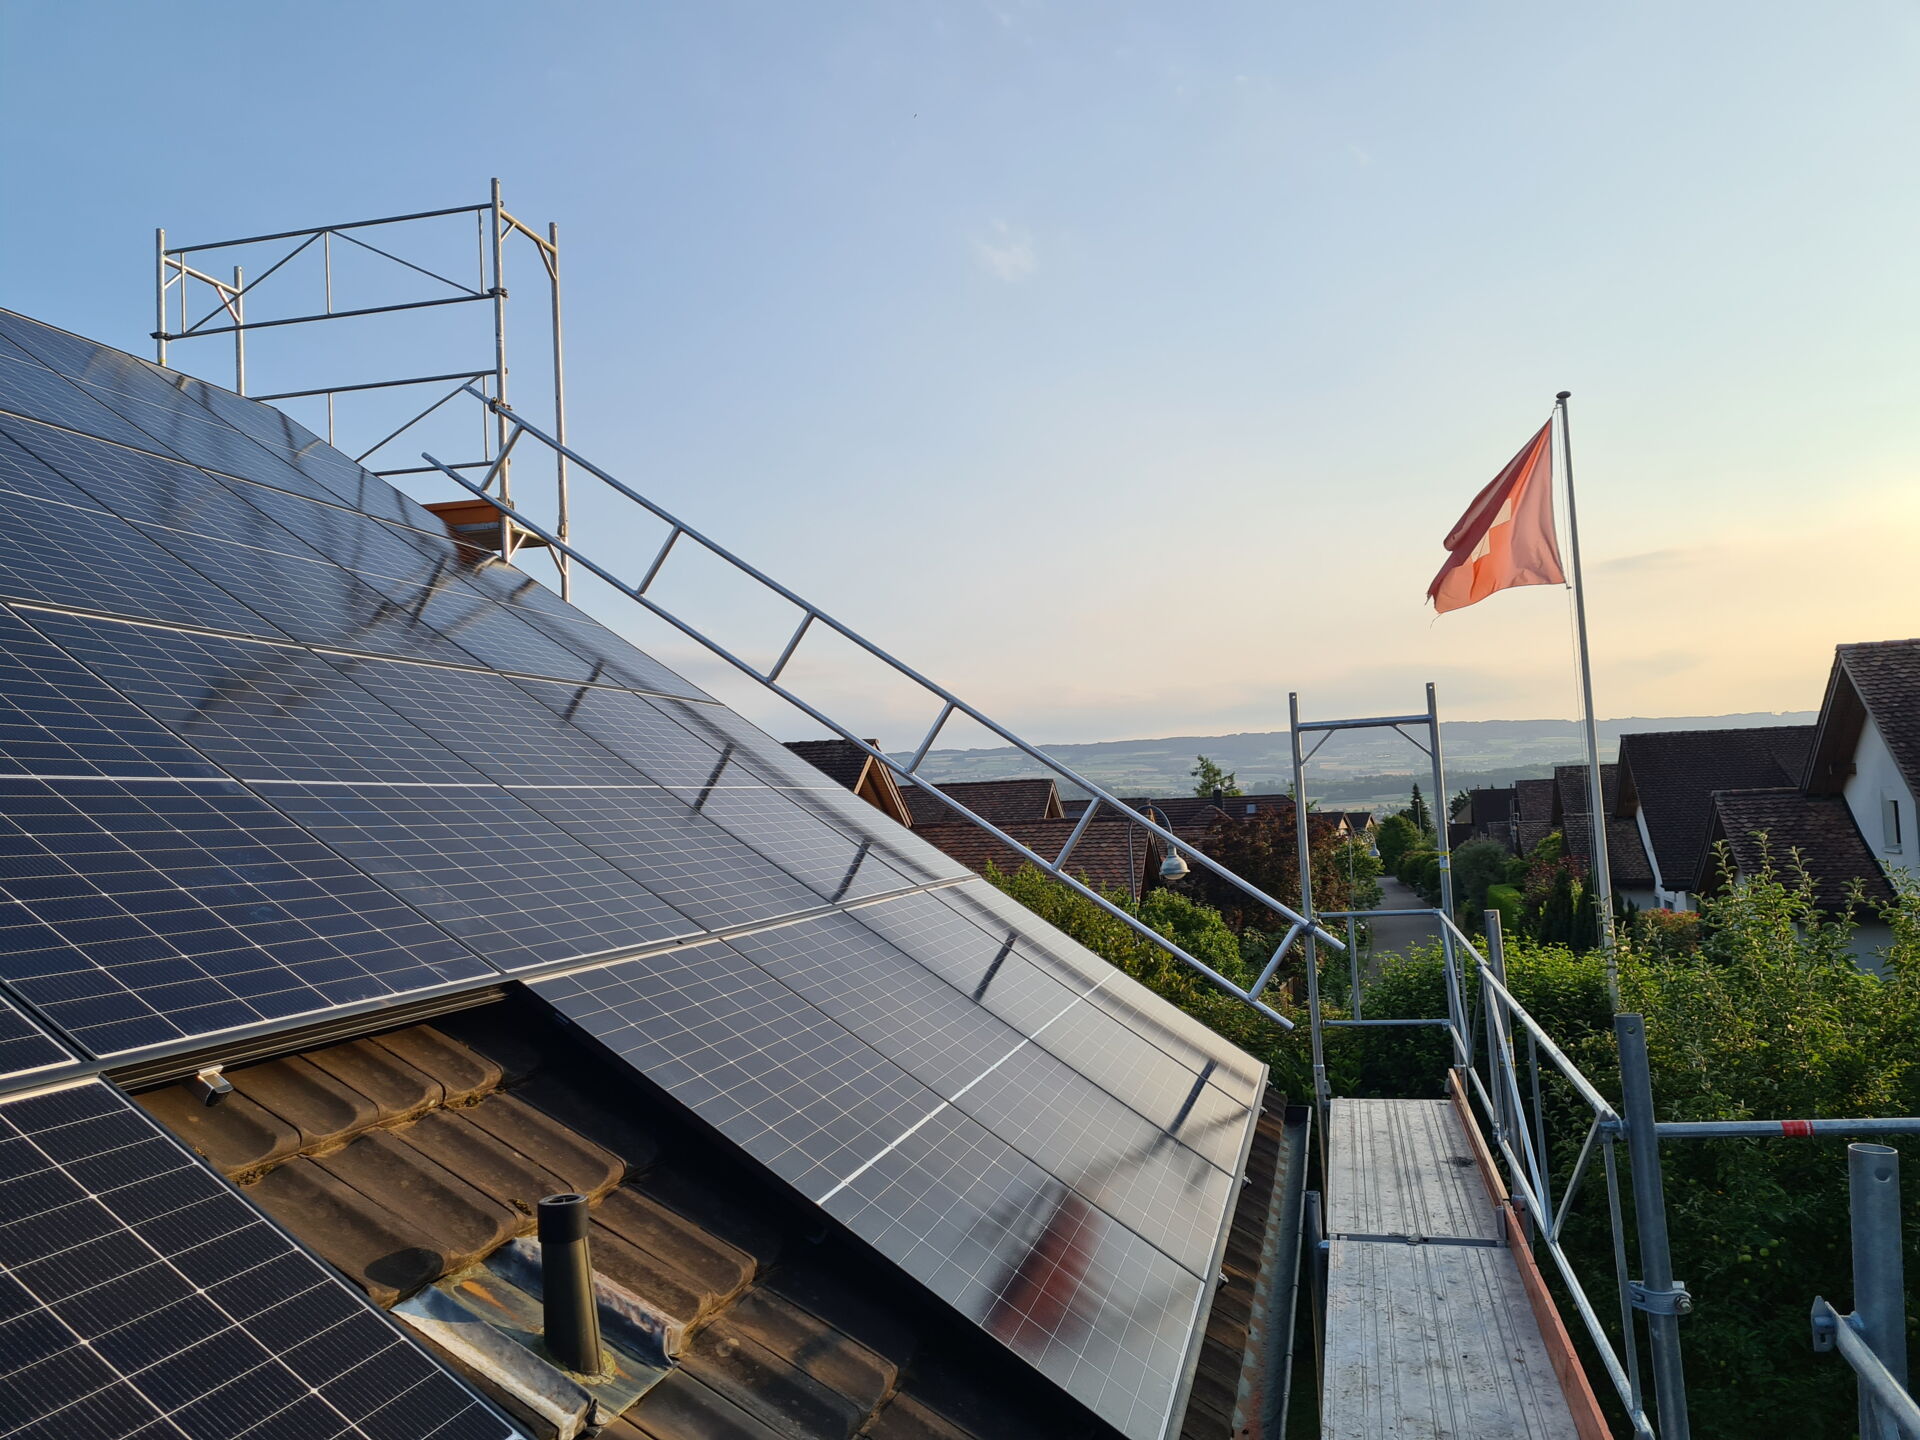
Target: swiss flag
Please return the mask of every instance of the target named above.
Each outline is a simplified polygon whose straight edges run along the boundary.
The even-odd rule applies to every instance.
[[[1517,586],[1564,583],[1553,517],[1551,424],[1550,420],[1476,497],[1443,542],[1450,554],[1429,588],[1428,595],[1439,614],[1470,605],[1499,590]]]

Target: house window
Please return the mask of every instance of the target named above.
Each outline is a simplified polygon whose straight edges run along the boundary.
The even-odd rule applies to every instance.
[[[1247,803],[1245,806],[1245,814],[1251,816],[1257,814],[1257,806],[1253,803]]]
[[[1882,800],[1883,826],[1883,851],[1890,853],[1902,852],[1903,847],[1903,818],[1900,799],[1895,793],[1883,791]]]

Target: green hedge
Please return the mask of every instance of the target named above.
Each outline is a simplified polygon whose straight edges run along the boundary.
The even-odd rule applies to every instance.
[[[1508,936],[1519,936],[1522,932],[1524,913],[1524,896],[1517,886],[1509,884],[1495,884],[1489,886],[1486,892],[1486,908],[1499,911],[1502,921],[1503,933]]]

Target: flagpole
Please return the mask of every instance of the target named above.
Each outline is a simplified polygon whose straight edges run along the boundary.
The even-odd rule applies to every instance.
[[[1557,392],[1556,403],[1560,423],[1572,564],[1572,580],[1575,605],[1578,656],[1584,712],[1588,766],[1590,847],[1600,942],[1604,952],[1609,995],[1617,1010],[1619,999],[1617,959],[1615,952],[1614,909],[1602,774],[1600,766],[1571,452],[1568,401],[1571,391]]]

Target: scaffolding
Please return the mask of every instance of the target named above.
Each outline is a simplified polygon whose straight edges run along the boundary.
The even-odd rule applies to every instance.
[[[482,203],[170,247],[164,228],[155,231],[155,360],[168,367],[172,344],[231,336],[233,391],[261,401],[322,400],[326,441],[341,446],[335,406],[338,397],[376,391],[413,390],[429,397],[408,419],[373,438],[361,435],[341,448],[384,478],[441,473],[435,466],[382,466],[380,455],[438,411],[474,389],[504,406],[509,394],[507,259],[515,242],[533,250],[545,281],[552,384],[550,423],[555,436],[565,440],[566,407],[559,234],[555,223],[541,234],[506,209],[497,177]],[[248,392],[246,337],[255,331],[429,310],[468,304],[486,305],[491,311],[491,345],[470,368],[431,374],[372,374],[335,384],[269,393]],[[468,279],[398,255],[410,227],[472,215],[475,229],[474,270]],[[448,469],[483,472],[485,493],[513,506],[511,436],[503,413],[483,412],[476,459],[450,461]],[[352,296],[336,298],[335,250],[340,246],[377,259],[380,273],[413,286],[419,293],[391,303],[355,304]],[[292,261],[317,251],[320,305],[295,313],[248,319],[248,300],[277,277],[280,294],[290,288]],[[552,469],[554,530],[563,539],[570,535],[568,457],[556,450]],[[519,548],[543,543],[519,527],[490,516],[480,528],[494,528],[503,558],[511,561]],[[269,246],[267,261],[250,279],[242,265],[231,264],[231,279],[220,274],[233,252]],[[563,598],[571,598],[571,561],[565,548],[551,549]]]

